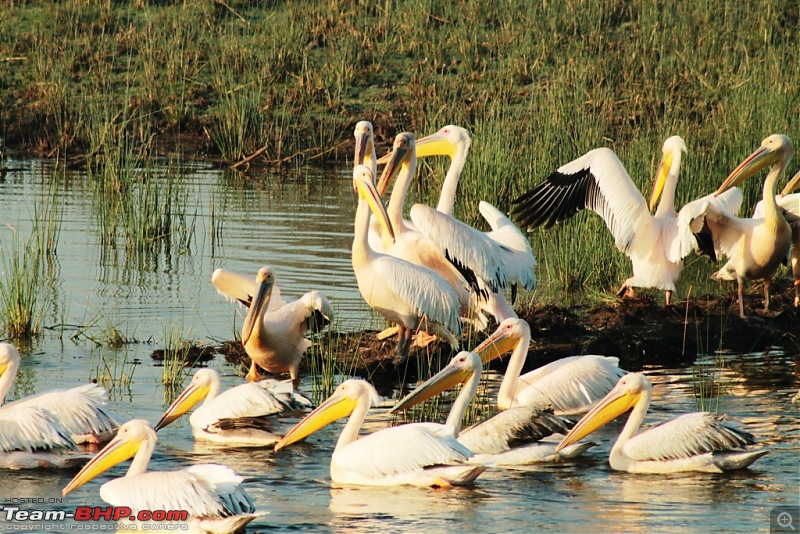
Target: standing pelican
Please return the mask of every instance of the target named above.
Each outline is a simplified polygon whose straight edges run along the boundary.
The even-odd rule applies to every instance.
[[[497,405],[502,410],[521,405],[542,407],[551,406],[556,414],[574,414],[586,412],[595,402],[612,389],[624,372],[618,366],[618,358],[594,355],[572,356],[558,360],[520,376],[526,357],[531,338],[530,326],[522,319],[509,318],[502,322],[492,334],[474,350],[486,363],[511,350],[511,356],[498,393]]]
[[[332,482],[338,485],[356,485],[379,486],[410,485],[426,487],[442,487],[471,484],[487,467],[483,465],[467,463],[474,454],[455,439],[453,426],[430,423],[416,423],[387,428],[359,438],[359,431],[371,406],[377,402],[378,395],[373,386],[363,380],[350,379],[340,384],[331,396],[295,426],[275,447],[275,451],[304,438],[341,417],[350,416],[338,440],[331,459],[330,473]]]
[[[67,432],[75,443],[98,443],[110,440],[119,424],[115,417],[106,410],[107,391],[101,386],[93,383],[70,389],[51,390],[20,399],[5,406],[5,408],[24,406],[37,408],[45,412]],[[20,360],[20,354],[14,345],[7,343],[0,343],[0,406],[11,388],[18,371]]]
[[[451,258],[427,237],[417,230],[413,224],[403,218],[404,201],[416,171],[415,141],[412,134],[402,133],[395,138],[391,154],[378,185],[379,192],[383,195],[381,189],[386,187],[392,176],[396,176],[396,183],[392,191],[387,208],[387,213],[394,232],[393,236],[382,234],[381,252],[400,258],[415,264],[427,267],[442,276],[458,295],[460,306],[459,315],[477,324],[482,330],[488,322],[472,305],[468,283],[460,270],[451,262]]]
[[[275,307],[272,302],[275,291],[275,274],[269,266],[263,266],[258,272],[254,281],[243,275],[218,268],[212,276],[212,282],[220,292],[249,306],[242,328],[242,343],[252,362],[246,379],[251,382],[260,380],[259,366],[272,373],[289,372],[292,381],[296,385],[303,354],[312,344],[305,336],[308,331],[319,331],[333,319],[333,310],[326,296],[319,291],[308,292],[296,301]],[[276,299],[282,302],[279,292]]]
[[[220,393],[220,377],[216,370],[205,368],[197,371],[188,387],[179,395],[155,426],[156,431],[166,426],[187,412],[203,399],[204,403],[191,414],[190,421],[195,439],[235,446],[273,446],[281,437],[270,431],[268,418],[288,410],[312,408],[311,401],[293,390],[291,381],[264,380],[254,383],[241,384]]]
[[[120,426],[115,438],[106,445],[69,483],[61,492],[64,496],[116,465],[131,458],[132,462],[125,476],[105,483],[100,487],[100,497],[106,502],[114,506],[130,508],[134,516],[141,511],[164,510],[188,511],[188,518],[183,518],[191,532],[226,533],[237,531],[262,514],[255,511],[254,504],[241,486],[242,478],[226,466],[215,464],[198,464],[176,471],[146,471],[157,441],[156,433],[148,422],[143,420],[132,420]]]
[[[488,202],[480,201],[478,209],[492,230],[485,234],[500,245],[500,254],[511,288],[511,297],[512,305],[515,300],[518,284],[531,291],[535,286],[535,261],[529,241],[523,233],[501,212]],[[449,156],[451,161],[442,186],[436,210],[447,216],[452,218],[457,188],[471,144],[471,139],[467,130],[456,125],[447,125],[435,133],[417,140],[416,147],[416,154],[418,158],[433,156]],[[482,308],[490,312],[499,322],[508,317],[517,317],[512,307],[507,303],[502,292],[495,292],[490,294],[487,302],[480,301]]]
[[[354,185],[359,195],[358,206],[356,211],[352,252],[352,262],[360,293],[369,306],[399,327],[399,340],[397,350],[400,361],[407,357],[412,334],[418,328],[422,328],[445,338],[452,346],[457,347],[461,331],[458,296],[449,284],[437,273],[425,267],[391,256],[374,251],[367,242],[370,208],[390,236],[394,234],[384,207],[375,187],[372,174],[368,167],[361,165],[354,170]]]
[[[460,221],[422,204],[415,204],[409,212],[413,226],[445,257],[457,268],[476,295],[485,300],[505,287],[513,273],[508,267],[514,263],[511,259],[513,252],[509,248],[499,244],[488,235],[478,231]],[[409,132],[397,135],[395,146],[391,159],[385,168],[378,186],[379,191],[384,191],[393,178],[398,177],[399,195],[393,190],[390,205],[397,197],[400,211],[412,175],[408,169],[416,169],[416,153],[414,137]],[[512,309],[504,313],[515,315]],[[533,280],[532,269],[528,279]],[[510,280],[515,283],[516,278]]]
[[[455,356],[447,366],[397,403],[389,413],[409,408],[459,384],[463,386],[447,417],[446,425],[453,427],[458,441],[474,453],[476,461],[486,462],[496,466],[510,467],[570,458],[578,456],[596,444],[592,442],[578,444],[558,454],[554,453],[556,442],[543,442],[542,439],[556,433],[567,434],[571,422],[553,414],[552,410],[529,406],[519,406],[503,411],[484,421],[461,431],[462,422],[469,403],[473,399],[481,378],[482,364],[481,356],[473,352],[462,351]]]
[[[763,199],[764,217],[756,219],[736,217],[710,201],[700,215],[691,221],[692,231],[697,235],[702,251],[715,259],[721,254],[726,254],[737,280],[740,317],[745,318],[743,295],[744,279],[764,279],[764,313],[769,313],[769,291],[771,279],[788,253],[792,240],[792,231],[784,215],[780,212],[775,198],[777,181],[787,166],[793,154],[793,144],[786,135],[774,134],[763,140],[760,147],[744,160],[722,183],[715,195],[721,195],[732,187],[741,183],[766,167],[771,166],[763,187]],[[716,278],[723,278],[723,272],[718,272]]]
[[[800,172],[797,172],[790,180],[779,195],[775,197],[776,202],[783,213],[792,230],[792,244],[790,258],[794,289],[794,307],[800,306],[800,193],[791,193],[800,186]],[[753,218],[763,218],[765,213],[763,200],[757,204],[753,214]]]
[[[719,473],[725,471],[745,468],[769,451],[763,450],[748,451],[738,450],[755,443],[753,436],[733,426],[721,416],[707,412],[688,413],[639,433],[637,433],[651,402],[652,386],[648,378],[642,373],[630,373],[621,378],[613,390],[579,421],[557,447],[557,451],[579,440],[631,408],[632,412],[610,453],[609,462],[612,469],[637,473],[668,473],[694,471]]]
[[[614,152],[607,148],[596,149],[559,168],[544,181],[516,199],[512,214],[520,224],[530,230],[541,225],[547,229],[586,208],[601,216],[614,238],[616,247],[631,259],[633,275],[624,282],[618,296],[633,295],[633,287],[656,288],[665,291],[665,302],[669,306],[682,266],[684,257],[697,248],[697,243],[689,228],[689,222],[707,202],[733,213],[737,213],[742,199],[740,191],[734,190],[716,199],[709,195],[686,205],[676,215],[675,206],[675,192],[682,156],[686,151],[685,143],[678,135],[665,140],[662,149],[662,157],[654,183],[649,205],[638,190]],[[654,216],[650,213],[660,196],[661,200]]]

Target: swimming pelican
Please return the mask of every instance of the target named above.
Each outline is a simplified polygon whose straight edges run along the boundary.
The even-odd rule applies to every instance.
[[[46,412],[67,431],[75,443],[98,443],[110,440],[119,425],[117,419],[106,410],[107,392],[101,385],[90,383],[75,388],[51,390],[20,399],[5,406],[9,408],[22,405],[37,408]],[[0,343],[0,406],[11,388],[18,371],[20,360],[20,355],[16,347],[9,343]]]
[[[624,372],[618,368],[618,358],[593,355],[565,357],[520,376],[526,357],[531,338],[530,328],[526,320],[510,318],[500,323],[495,331],[474,350],[487,363],[507,352],[512,351],[505,374],[498,393],[497,405],[502,410],[521,405],[542,407],[551,406],[556,414],[566,415],[586,412],[596,402],[612,389]]]
[[[760,147],[744,160],[724,181],[714,195],[721,195],[732,187],[741,183],[766,167],[771,166],[763,187],[764,217],[759,219],[739,218],[711,203],[691,222],[692,231],[697,235],[701,250],[715,260],[722,253],[728,257],[737,281],[740,316],[745,317],[743,295],[744,279],[764,279],[764,313],[769,313],[769,290],[771,279],[788,253],[792,240],[792,231],[786,219],[779,210],[775,198],[777,180],[786,168],[793,154],[793,144],[787,136],[775,133],[763,140]],[[723,279],[724,268],[716,273],[716,278]]]
[[[511,304],[515,301],[518,284],[531,291],[535,286],[535,262],[528,238],[501,212],[488,202],[480,201],[478,209],[492,230],[485,234],[500,245],[500,254],[511,290]],[[421,158],[433,156],[449,156],[451,161],[442,186],[436,210],[449,217],[453,217],[453,210],[457,188],[471,144],[471,139],[467,130],[456,125],[447,125],[435,133],[417,140],[416,145],[416,157]],[[488,302],[479,301],[481,308],[491,313],[499,322],[508,317],[516,317],[516,314],[506,300],[502,292],[489,293]],[[460,247],[462,243],[455,242]]]
[[[512,214],[520,224],[530,230],[542,225],[547,229],[586,208],[600,215],[614,237],[616,247],[631,259],[633,275],[624,282],[617,295],[628,296],[633,294],[633,287],[656,288],[665,291],[665,302],[669,306],[683,263],[683,258],[698,247],[688,224],[707,202],[737,214],[742,200],[741,192],[736,189],[717,198],[710,195],[689,203],[676,214],[675,207],[675,192],[682,156],[686,151],[685,143],[678,135],[665,140],[662,149],[662,157],[654,183],[649,205],[638,190],[614,152],[607,148],[596,149],[559,168],[544,181],[513,201]],[[661,200],[654,215],[650,213],[660,196]]]
[[[389,235],[393,235],[393,229],[374,184],[372,173],[368,167],[361,165],[354,170],[354,185],[359,195],[358,206],[356,211],[352,252],[352,262],[360,293],[369,306],[399,327],[399,340],[397,350],[400,362],[407,357],[412,333],[419,327],[447,339],[452,347],[457,347],[461,331],[458,296],[449,284],[437,273],[425,267],[391,256],[374,251],[369,245],[367,236],[370,210],[374,213]]]
[[[105,483],[100,487],[100,497],[112,506],[129,507],[134,515],[143,510],[172,510],[188,512],[188,527],[191,532],[229,533],[237,531],[259,516],[249,496],[241,486],[242,478],[226,466],[215,464],[198,464],[175,471],[146,471],[157,441],[157,436],[150,423],[144,420],[131,420],[120,426],[116,436],[76,475],[62,491],[64,496],[116,465],[133,457],[132,462],[125,476]]]
[[[725,420],[723,416],[707,412],[688,413],[637,434],[650,403],[652,395],[652,385],[647,377],[640,373],[630,373],[621,378],[613,390],[579,421],[557,447],[557,451],[571,444],[604,425],[629,409],[633,409],[609,456],[609,462],[612,469],[637,473],[668,473],[694,471],[719,473],[725,471],[745,468],[767,453],[767,450],[737,450],[756,443],[752,435],[735,427]]]
[[[571,422],[553,414],[552,410],[529,406],[518,406],[501,412],[482,422],[461,431],[462,422],[469,403],[473,399],[481,378],[482,364],[481,356],[473,352],[462,351],[455,356],[445,368],[411,392],[394,406],[389,413],[409,408],[459,384],[464,384],[450,411],[445,424],[454,428],[454,434],[460,443],[476,454],[475,460],[493,465],[510,467],[571,458],[579,456],[597,443],[589,442],[577,444],[557,454],[553,451],[558,443],[540,441],[556,433],[567,434]]]
[[[235,446],[273,446],[282,437],[271,432],[268,417],[290,410],[309,409],[313,407],[311,401],[293,390],[292,381],[263,380],[255,383],[241,384],[220,393],[220,377],[216,370],[204,367],[196,372],[190,384],[175,400],[155,426],[156,431],[168,425],[203,400],[203,404],[192,413],[190,421],[195,439]]]
[[[370,407],[378,401],[378,395],[374,387],[364,380],[351,379],[340,384],[331,396],[295,426],[275,447],[276,451],[300,440],[338,419],[350,416],[338,440],[331,459],[330,475],[333,483],[339,485],[356,485],[379,486],[410,485],[426,487],[443,487],[471,484],[487,467],[483,465],[467,463],[474,454],[456,440],[451,426],[431,423],[416,423],[387,428],[359,438],[359,431]]]
[[[312,344],[305,336],[308,331],[319,331],[333,319],[333,312],[330,302],[321,291],[310,291],[296,301],[273,307],[272,296],[276,291],[274,271],[265,265],[258,272],[254,281],[243,275],[218,268],[212,276],[212,282],[219,291],[231,298],[235,298],[249,306],[242,328],[242,343],[252,363],[246,378],[251,382],[260,380],[259,366],[271,373],[289,372],[292,382],[297,385],[300,363],[305,352]],[[278,292],[277,299],[282,301]]]

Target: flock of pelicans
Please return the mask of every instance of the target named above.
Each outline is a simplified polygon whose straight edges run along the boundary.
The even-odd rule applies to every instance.
[[[635,473],[718,472],[747,467],[768,451],[756,448],[753,436],[715,413],[690,413],[640,432],[653,389],[646,375],[622,371],[615,357],[589,355],[564,358],[521,376],[531,338],[530,327],[512,309],[517,285],[533,288],[535,263],[527,237],[503,214],[485,201],[478,206],[492,230],[482,233],[451,216],[458,182],[471,142],[465,129],[450,125],[420,140],[407,133],[397,135],[390,155],[377,159],[371,123],[357,124],[353,184],[358,196],[351,261],[364,301],[397,326],[378,335],[398,335],[396,361],[403,361],[413,344],[424,345],[436,336],[457,348],[463,322],[484,330],[491,314],[498,328],[473,350],[458,352],[446,367],[397,403],[389,412],[403,410],[461,384],[445,423],[407,423],[359,436],[369,409],[379,401],[376,389],[364,380],[347,379],[317,408],[295,389],[301,358],[310,344],[306,332],[324,327],[334,315],[325,295],[314,290],[293,303],[282,300],[272,268],[264,267],[253,277],[217,269],[211,280],[220,292],[249,308],[242,327],[242,342],[253,363],[245,383],[220,392],[220,377],[213,369],[200,369],[154,427],[142,419],[121,424],[105,407],[106,390],[96,384],[37,394],[0,407],[0,468],[84,467],[63,490],[64,496],[122,461],[133,459],[125,476],[102,484],[99,496],[110,504],[138,510],[187,510],[192,532],[234,532],[260,515],[234,471],[220,464],[199,464],[171,472],[146,471],[157,441],[156,432],[193,409],[190,422],[194,438],[227,446],[284,448],[348,415],[330,461],[332,484],[446,486],[470,484],[486,470],[575,458],[597,443],[580,440],[624,412],[632,412],[609,456],[611,468]],[[726,255],[729,262],[714,276],[738,280],[741,316],[743,280],[765,280],[765,310],[769,309],[769,281],[785,258],[791,260],[796,292],[800,281],[800,196],[789,194],[800,182],[799,172],[776,197],[776,184],[793,154],[792,142],[784,135],[772,135],[730,175],[717,191],[674,212],[674,196],[684,143],[678,136],[666,140],[649,207],[612,151],[599,148],[562,167],[515,202],[512,214],[525,227],[550,226],[585,208],[598,212],[614,236],[617,247],[632,259],[633,273],[620,292],[629,293],[634,286],[664,289],[668,305],[685,256],[693,250]],[[451,160],[437,208],[415,204],[404,220],[404,201],[420,157],[447,155]],[[463,417],[478,387],[484,364],[511,351],[497,399],[498,415],[464,430]],[[770,165],[762,202],[753,218],[737,218],[741,194],[734,186]],[[21,359],[15,346],[5,343],[0,344],[0,405],[11,388]],[[310,412],[283,436],[273,432],[275,415],[291,411]],[[75,451],[77,443],[108,443],[93,458]],[[260,379],[258,369],[289,374],[291,380]],[[394,185],[387,208],[382,201],[392,181]],[[583,415],[576,425],[566,416]],[[510,285],[511,304],[503,292]],[[377,166],[386,164],[378,180]],[[650,212],[661,197],[655,216]]]

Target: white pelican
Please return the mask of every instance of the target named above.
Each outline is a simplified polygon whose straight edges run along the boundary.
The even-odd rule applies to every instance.
[[[62,425],[48,413],[40,408],[30,405],[12,403],[5,406],[0,406],[0,469],[74,468],[81,466],[89,456],[75,453],[76,445]]]
[[[359,431],[370,407],[378,401],[378,395],[373,386],[363,380],[351,379],[340,384],[331,396],[295,426],[275,447],[276,451],[307,436],[342,417],[350,416],[340,435],[331,459],[330,475],[333,483],[339,485],[356,485],[379,486],[411,485],[426,487],[443,487],[471,484],[487,467],[483,465],[467,463],[474,454],[455,439],[453,426],[430,423],[416,423],[387,428],[359,438]]]
[[[485,234],[501,246],[502,258],[511,288],[512,305],[515,300],[518,283],[530,291],[535,287],[535,269],[536,264],[529,241],[525,235],[501,212],[488,202],[480,201],[478,209],[492,230]],[[418,158],[441,155],[450,157],[451,161],[442,186],[436,210],[452,218],[457,188],[471,144],[471,139],[467,129],[453,125],[447,125],[435,133],[417,140],[416,145],[416,154]],[[506,317],[517,316],[506,302],[503,294],[499,293],[497,298],[502,298],[502,302],[490,307],[490,311],[504,304],[507,308],[501,307],[498,311],[507,310],[500,315],[493,313],[499,323]]]
[[[511,350],[511,356],[498,393],[497,405],[502,410],[521,405],[542,407],[551,406],[557,415],[576,414],[584,412],[611,390],[625,371],[618,368],[618,358],[592,355],[566,357],[551,363],[520,376],[526,357],[531,338],[530,328],[526,320],[510,318],[503,321],[494,332],[474,350],[486,363]]]
[[[195,439],[235,446],[273,446],[282,437],[271,432],[268,417],[290,410],[309,409],[313,407],[310,400],[294,391],[291,381],[264,380],[254,383],[241,384],[220,393],[220,377],[216,370],[204,368],[196,372],[190,384],[175,400],[155,426],[156,431],[166,426],[187,412],[203,399],[204,403],[191,414],[190,421]]]
[[[101,385],[90,383],[75,388],[51,390],[20,399],[7,405],[8,408],[21,405],[38,408],[46,412],[67,431],[75,443],[98,443],[110,440],[119,424],[115,417],[106,410],[107,392]],[[20,354],[14,345],[7,343],[0,343],[0,406],[11,388],[18,371],[20,360]]]
[[[446,254],[427,237],[415,229],[414,224],[403,218],[404,204],[408,189],[416,172],[415,140],[412,134],[400,133],[395,138],[392,151],[378,185],[378,189],[381,195],[392,177],[396,177],[396,183],[392,191],[386,211],[394,231],[394,237],[382,234],[382,252],[431,269],[443,277],[458,295],[460,304],[459,315],[474,323],[481,329],[486,328],[487,320],[472,305],[468,282],[461,270],[454,265]]]
[[[764,279],[764,313],[769,313],[769,290],[771,279],[779,267],[782,260],[788,255],[792,239],[792,231],[786,219],[779,210],[775,198],[777,180],[786,168],[793,154],[793,144],[786,135],[774,134],[763,140],[760,147],[744,160],[725,180],[714,195],[720,195],[767,167],[772,166],[763,185],[764,218],[755,219],[739,218],[709,202],[700,215],[691,221],[692,230],[696,235],[702,251],[715,259],[722,253],[727,256],[738,283],[738,293],[740,316],[744,319],[743,287],[744,279]],[[719,279],[724,279],[725,267],[714,276]]]
[[[255,511],[254,504],[241,485],[243,479],[229,468],[218,464],[199,464],[175,471],[146,471],[158,437],[148,421],[141,420],[131,420],[120,426],[116,436],[76,475],[62,491],[64,496],[116,465],[131,458],[132,462],[125,476],[105,483],[100,487],[100,496],[105,502],[118,507],[129,507],[134,515],[140,511],[171,510],[188,512],[188,527],[191,532],[227,533],[237,531],[262,514]]]
[[[247,377],[248,381],[260,380],[259,366],[271,373],[289,372],[292,381],[296,384],[303,354],[312,344],[305,336],[308,331],[318,331],[333,319],[333,310],[326,296],[319,291],[308,292],[296,301],[274,307],[272,300],[275,289],[275,275],[271,267],[265,266],[258,270],[255,280],[231,271],[217,269],[212,276],[212,282],[219,291],[230,298],[234,298],[249,306],[242,328],[242,343],[252,362]],[[281,302],[280,293],[275,296]]]
[[[794,292],[794,307],[800,306],[800,193],[791,193],[800,186],[800,172],[797,172],[785,186],[780,195],[776,196],[776,202],[786,218],[792,230],[792,243],[791,252],[789,260],[790,261],[793,278]],[[753,214],[753,218],[764,218],[764,205],[763,200],[757,204]]]
[[[665,140],[662,149],[662,157],[654,183],[649,205],[638,190],[614,152],[607,148],[596,149],[559,168],[544,181],[515,200],[512,214],[521,226],[531,229],[543,225],[548,228],[587,208],[601,216],[614,238],[616,247],[631,259],[633,275],[624,282],[618,296],[633,295],[633,287],[657,288],[665,291],[665,302],[669,305],[685,257],[698,246],[688,224],[699,212],[706,203],[712,203],[731,213],[737,213],[742,200],[741,192],[735,189],[716,199],[710,195],[687,204],[676,215],[675,206],[675,192],[682,156],[687,151],[684,142],[678,135]],[[650,213],[660,196],[661,200],[654,215]]]
[[[445,338],[453,347],[457,347],[461,331],[458,296],[449,284],[437,273],[425,267],[391,256],[374,251],[368,244],[368,230],[370,209],[374,213],[389,235],[393,235],[393,230],[380,197],[374,185],[372,173],[368,167],[361,165],[354,170],[354,185],[359,195],[358,206],[356,211],[352,252],[352,262],[360,293],[369,306],[399,327],[399,340],[397,350],[401,361],[407,357],[411,336],[418,327]]]
[[[455,356],[447,366],[397,403],[388,413],[393,413],[420,403],[458,384],[464,384],[447,417],[446,425],[453,427],[457,440],[476,455],[474,460],[497,466],[511,467],[571,458],[578,456],[597,443],[589,442],[577,444],[557,454],[553,451],[558,443],[540,441],[556,433],[566,434],[571,423],[549,410],[531,406],[519,406],[503,411],[484,421],[461,431],[462,422],[469,403],[473,399],[481,378],[482,364],[481,356],[473,352],[462,351]]]
[[[457,268],[479,299],[490,303],[480,305],[494,314],[498,321],[507,316],[517,316],[500,292],[507,284],[512,283],[512,295],[516,292],[515,284],[520,283],[531,290],[535,284],[533,269],[535,262],[527,240],[505,216],[488,203],[482,203],[479,209],[494,230],[489,233],[483,233],[443,212],[417,203],[409,210],[413,227],[423,235]],[[383,193],[393,178],[397,177],[397,183],[392,193],[389,210],[392,216],[392,203],[398,198],[395,210],[401,212],[407,189],[416,167],[417,153],[413,136],[407,133],[398,135],[395,141],[395,149],[381,177],[378,188]],[[442,147],[441,143],[433,143],[423,154],[439,154],[433,148]],[[468,146],[469,140],[466,130],[458,129],[465,137]],[[462,155],[466,158],[466,150],[461,150]],[[458,162],[450,167],[458,167]]]
[[[631,373],[624,376],[609,394],[580,420],[558,446],[557,451],[571,444],[612,420],[629,409],[634,408],[610,453],[609,462],[612,469],[637,473],[668,473],[694,471],[719,473],[725,471],[745,468],[769,451],[765,450],[746,451],[738,450],[755,443],[753,436],[733,426],[720,415],[707,412],[696,412],[683,415],[637,434],[651,401],[652,385],[647,377],[640,373]]]

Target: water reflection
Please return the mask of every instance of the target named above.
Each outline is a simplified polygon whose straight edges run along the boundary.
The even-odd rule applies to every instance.
[[[477,531],[481,532],[536,531],[705,531],[748,532],[768,528],[769,508],[779,504],[797,504],[797,459],[800,452],[800,408],[789,401],[800,386],[800,356],[775,354],[717,355],[697,359],[696,365],[673,369],[649,367],[644,370],[654,383],[654,400],[645,422],[650,425],[706,405],[742,422],[771,452],[747,471],[723,475],[642,476],[611,472],[606,459],[623,421],[611,423],[592,436],[600,444],[578,462],[539,466],[526,471],[488,471],[474,487],[436,492],[416,489],[331,488],[329,472],[330,460],[342,423],[330,425],[304,442],[276,454],[268,449],[226,450],[193,441],[187,417],[160,431],[152,469],[170,470],[201,462],[223,462],[239,472],[258,507],[269,512],[248,531]],[[349,259],[355,198],[345,169],[295,181],[265,174],[251,181],[204,164],[191,164],[178,172],[188,194],[186,213],[196,213],[195,234],[188,247],[165,246],[138,264],[123,251],[102,245],[92,199],[94,187],[82,173],[66,171],[59,181],[63,219],[52,275],[60,280],[47,305],[51,310],[43,337],[25,354],[13,398],[58,387],[69,387],[107,375],[111,409],[123,419],[143,418],[156,422],[170,400],[149,353],[162,343],[165,324],[182,331],[184,339],[231,340],[242,324],[236,307],[217,294],[209,280],[217,266],[254,274],[263,264],[273,265],[285,297],[294,299],[311,289],[322,289],[332,301],[337,315],[334,328],[345,331],[372,324],[373,318],[358,294]],[[45,201],[53,168],[46,162],[16,162],[0,186],[1,221],[28,233],[33,204]],[[0,474],[0,497],[56,498],[75,472],[10,472]],[[100,483],[125,473],[126,464],[111,470],[49,509],[73,510],[76,505],[105,505],[98,496]],[[141,341],[116,349],[106,348],[101,332],[115,326],[129,339]],[[222,373],[223,389],[241,383],[235,371],[218,358],[208,364]],[[390,422],[380,409],[369,419],[365,431],[378,430]],[[495,396],[500,378],[496,374],[488,383],[490,399]],[[72,339],[76,325],[96,325]],[[300,390],[312,393],[311,379],[304,376]],[[285,418],[280,424],[290,427],[300,418]]]

